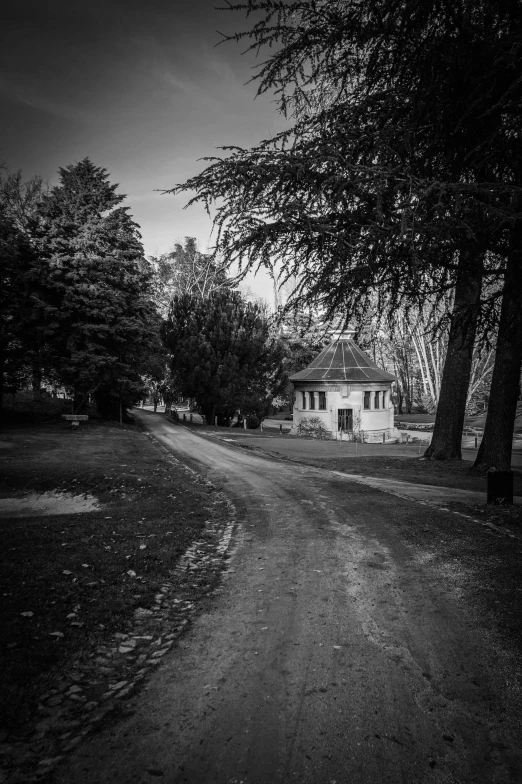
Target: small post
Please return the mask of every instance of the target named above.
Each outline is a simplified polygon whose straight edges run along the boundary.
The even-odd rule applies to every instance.
[[[386,440],[385,432],[383,432],[382,441],[384,445]]]
[[[263,432],[263,423],[261,420],[260,425],[260,432]]]
[[[243,424],[245,431],[247,428],[247,419],[245,415],[243,422]]]
[[[339,431],[339,437],[340,435],[339,440],[340,445],[341,447],[342,437],[342,430]]]
[[[475,448],[479,447],[478,446],[478,438],[476,434],[475,436]]]
[[[280,434],[282,434],[282,424],[280,424],[279,429]]]
[[[419,437],[418,449],[418,453],[420,456],[421,448],[421,441]]]
[[[190,423],[194,422],[193,421],[193,415],[194,414],[190,413]]]
[[[356,438],[355,440],[355,453],[357,456],[358,452],[358,442]]]
[[[217,428],[218,424],[218,418],[219,417],[215,416],[215,425]]]
[[[187,421],[186,420],[186,415],[187,414],[183,413],[183,422]]]

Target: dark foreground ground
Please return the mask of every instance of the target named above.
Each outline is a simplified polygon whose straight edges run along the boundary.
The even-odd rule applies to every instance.
[[[390,495],[331,473],[330,469],[361,473],[361,462],[309,465],[225,443],[166,421],[162,415],[137,414],[158,442],[154,444],[136,428],[96,426],[74,436],[61,426],[12,431],[1,436],[5,460],[3,495],[27,489],[76,488],[97,495],[103,506],[96,514],[2,520],[4,564],[3,656],[14,685],[4,683],[4,733],[0,738],[9,783],[32,781],[35,772],[52,784],[140,784],[159,777],[170,784],[328,784],[352,781],[362,784],[518,783],[522,780],[521,731],[522,586],[520,576],[522,537],[515,520],[498,528],[481,526],[475,513],[460,514]],[[220,584],[219,571],[199,578],[193,555],[206,567],[215,557],[205,547],[205,527],[225,495],[233,499],[237,510],[232,553]],[[427,482],[428,466],[409,460],[385,463],[373,456],[363,470]],[[123,694],[114,713],[101,714],[106,695]],[[449,472],[460,487],[477,479],[453,468]],[[180,554],[196,537],[196,543],[180,577]],[[169,612],[161,604],[161,591],[173,596]],[[48,753],[54,733],[60,754]],[[180,622],[180,605],[193,610]],[[159,647],[140,657],[142,645]],[[197,469],[197,475],[183,470],[183,462]],[[38,727],[30,715],[36,703]]]
[[[173,465],[137,427],[95,423],[75,434],[62,422],[4,429],[0,436],[0,497],[22,497],[26,492],[57,490],[77,495],[92,494],[100,501],[101,510],[88,513],[0,519],[0,669],[0,739],[23,738],[33,731],[32,719],[39,697],[113,634],[122,630],[137,607],[149,608],[187,546],[201,533],[212,499],[208,487],[200,486],[178,466]]]
[[[200,472],[229,493],[238,507],[235,549],[221,589],[139,695],[129,701],[130,716],[83,742],[55,772],[54,782],[148,782],[153,775],[173,784],[266,784],[276,782],[307,784],[409,782],[518,782],[522,779],[520,670],[521,634],[520,538],[483,527],[473,519],[380,492],[319,468],[271,459],[204,437],[152,415],[140,415],[158,440],[177,455],[198,463]]]

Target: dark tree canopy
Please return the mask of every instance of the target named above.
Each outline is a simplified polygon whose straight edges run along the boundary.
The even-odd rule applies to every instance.
[[[142,392],[140,369],[146,359],[158,346],[159,319],[150,297],[151,272],[144,258],[138,227],[128,214],[128,208],[119,206],[125,197],[116,192],[118,186],[110,183],[107,171],[86,159],[60,170],[60,183],[43,198],[37,235],[37,245],[41,260],[34,296],[37,319],[36,330],[41,344],[52,346],[58,375],[62,383],[74,389],[78,399],[92,394],[107,414],[112,408],[111,400],[122,400],[126,406],[139,400]]]
[[[25,350],[23,324],[27,303],[25,292],[25,278],[32,261],[32,250],[29,244],[0,203],[0,412],[4,392],[14,392],[26,379],[28,369]]]
[[[320,303],[330,316],[340,310],[355,313],[367,306],[368,291],[377,289],[391,311],[400,300],[422,297],[427,288],[453,286],[460,248],[470,242],[495,248],[503,244],[502,232],[512,215],[511,196],[519,184],[514,168],[519,157],[520,91],[520,9],[514,3],[415,1],[405,4],[394,0],[326,2],[259,1],[230,6],[234,9],[262,13],[263,19],[235,38],[248,41],[253,49],[273,46],[257,77],[260,92],[276,90],[281,111],[298,117],[292,129],[249,150],[225,147],[229,157],[209,159],[211,166],[173,191],[196,190],[194,199],[217,211],[218,247],[227,260],[249,266],[279,262],[284,274],[295,275],[302,285],[297,294]]]
[[[245,301],[239,292],[225,289],[213,292],[204,300],[199,296],[187,294],[175,296],[167,319],[162,328],[163,339],[171,355],[172,372],[183,395],[195,400],[208,422],[213,423],[216,415],[220,421],[229,418],[239,409],[244,413],[262,418],[266,415],[273,396],[279,394],[284,385],[284,376],[282,366],[282,350],[277,339],[273,335],[269,323],[257,305]]]
[[[482,290],[504,276],[518,284],[508,268],[513,261],[513,237],[521,220],[522,6],[512,0],[410,0],[254,0],[229,5],[229,10],[246,12],[254,20],[249,30],[230,37],[268,54],[255,77],[259,93],[275,91],[280,111],[294,123],[289,130],[248,150],[225,146],[226,158],[210,158],[206,170],[172,191],[196,191],[193,200],[216,212],[217,248],[227,261],[240,263],[245,270],[278,264],[283,276],[299,281],[290,307],[307,302],[321,306],[327,318],[361,316],[377,300],[378,312],[392,320],[397,310],[455,290],[455,303],[438,420],[449,425],[444,433],[437,424],[430,457],[458,457],[475,333],[480,319]],[[512,365],[515,372],[497,383],[499,391],[511,386],[521,364],[517,351],[511,351],[503,366]],[[499,412],[513,409],[512,402],[499,405]],[[497,344],[504,342],[502,319]],[[483,313],[496,311],[489,302]]]

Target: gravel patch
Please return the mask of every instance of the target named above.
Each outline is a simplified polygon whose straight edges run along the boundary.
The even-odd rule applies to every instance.
[[[4,518],[65,515],[97,511],[101,508],[97,498],[90,494],[75,495],[70,493],[57,491],[49,491],[40,493],[30,493],[17,497],[0,498],[0,519]]]

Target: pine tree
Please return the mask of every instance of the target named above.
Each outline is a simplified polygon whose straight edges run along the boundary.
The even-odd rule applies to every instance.
[[[0,200],[0,415],[2,407],[4,392],[15,392],[26,379],[28,372],[23,330],[23,315],[26,303],[26,276],[32,260],[32,250],[26,239],[14,223]]]
[[[151,270],[144,258],[138,227],[128,214],[128,208],[120,206],[125,197],[117,192],[117,185],[110,183],[108,172],[86,159],[60,170],[60,182],[42,201],[38,231],[38,249],[44,264],[37,299],[41,342],[51,346],[56,360],[56,369],[62,383],[74,390],[76,408],[82,407],[91,395],[104,415],[115,416],[118,410],[140,400],[143,387],[139,368],[158,345],[159,318],[150,298]]]
[[[29,376],[32,380],[34,400],[40,399],[42,372],[50,379],[53,365],[49,349],[41,344],[38,326],[38,305],[35,296],[39,289],[41,273],[41,260],[34,243],[35,230],[38,220],[38,210],[44,191],[42,178],[37,175],[24,182],[21,170],[6,176],[0,183],[0,207],[4,232],[9,225],[9,235],[14,243],[9,261],[5,256],[3,270],[10,270],[7,276],[11,282],[4,285],[5,302],[13,316],[12,325],[16,326],[16,341],[11,344],[9,365],[16,375],[13,381],[15,388],[27,383]]]

